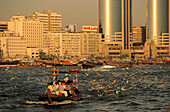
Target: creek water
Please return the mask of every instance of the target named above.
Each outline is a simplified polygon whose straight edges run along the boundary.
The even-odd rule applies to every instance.
[[[47,83],[52,82],[52,76],[47,71],[52,68],[43,67],[11,68],[7,71],[0,67],[0,111],[3,112],[62,112],[60,111],[67,112],[114,112],[118,111],[123,112],[133,112],[137,111],[144,112],[165,112],[170,106],[170,65],[136,65],[131,68],[127,69],[122,69],[121,67],[105,68],[101,66],[96,67],[91,69],[84,69],[82,73],[78,73],[79,90],[83,92],[83,100],[74,102],[72,104],[60,106],[52,106],[32,104],[27,104],[26,101],[37,101],[39,96],[39,95],[43,94],[47,87]],[[64,76],[65,75],[61,73],[58,77],[61,81]],[[69,74],[71,79],[73,74]],[[59,67],[56,68],[60,69]]]

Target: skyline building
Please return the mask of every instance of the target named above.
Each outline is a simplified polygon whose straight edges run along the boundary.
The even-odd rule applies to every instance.
[[[49,32],[44,34],[44,47],[49,49],[49,54],[50,54],[63,57],[66,56],[78,56],[82,57],[95,56],[99,56],[101,51],[101,34],[93,32],[87,33],[89,32],[79,32],[71,33],[65,32],[61,33],[51,33]]]
[[[153,57],[151,58],[160,57],[165,57],[169,55],[170,55],[170,45],[169,28],[170,28],[169,21],[169,0],[146,0],[146,17],[147,37],[147,41],[145,43],[146,47],[148,54],[147,52],[147,57]]]
[[[133,44],[135,44],[144,45],[144,44],[146,40],[146,26],[134,26],[133,29]]]
[[[101,33],[102,33],[102,41],[104,45],[103,45],[107,52],[107,55],[115,57],[120,57],[123,55],[127,55],[130,57],[131,55],[129,50],[133,43],[132,32],[132,4],[131,0],[98,0],[98,22],[98,32]]]
[[[168,32],[169,26],[168,17],[169,13],[168,15],[169,5],[168,7],[169,3],[169,0],[149,0],[145,1],[147,2],[147,10],[146,14],[147,13],[146,17],[147,27],[147,39],[154,39],[156,35],[157,36],[162,36],[163,33],[168,33],[169,31]]]
[[[7,59],[11,58],[15,59],[20,58],[20,59],[24,57],[25,55],[26,57],[26,49],[27,47],[26,40],[22,39],[24,38],[20,36],[16,36],[14,33],[8,32],[3,32],[5,33],[0,33],[0,58],[9,58]]]
[[[33,47],[42,48],[43,46],[43,23],[38,20],[35,20],[29,19],[24,16],[13,16],[10,20],[10,22],[8,22],[8,30],[12,32],[17,36],[20,36],[27,41],[27,47]]]
[[[103,34],[103,39],[104,37],[105,42],[121,42],[123,50],[124,49],[129,49],[130,47],[130,39],[132,35],[132,4],[131,0],[98,0],[98,32]],[[117,40],[119,40],[120,41],[115,41],[114,37],[115,38],[116,38],[119,37]],[[122,35],[121,41],[120,39],[119,35]],[[114,35],[116,36],[113,36]]]
[[[3,32],[8,30],[8,22],[6,21],[0,21],[0,32]]]
[[[39,21],[43,23],[43,33],[46,33],[50,31],[50,32],[55,33],[61,31],[62,31],[62,15],[55,13],[51,12],[51,10],[49,9],[45,10],[43,10],[43,13],[37,12],[35,12],[29,15],[29,18],[34,19],[39,19]]]
[[[115,32],[121,32],[121,23],[122,25],[121,16],[121,0],[98,0],[98,26],[99,30],[98,32],[103,34],[103,38],[106,38],[107,35],[115,35]]]
[[[131,47],[130,43],[132,43],[129,41],[133,39],[129,39],[132,38],[132,4],[131,0],[121,0],[122,4],[121,2],[122,6],[122,10],[121,8],[122,12],[122,36],[124,43],[124,49],[130,49],[130,45]]]

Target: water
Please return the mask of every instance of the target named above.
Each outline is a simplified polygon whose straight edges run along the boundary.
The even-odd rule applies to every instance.
[[[79,88],[83,93],[83,101],[78,102],[74,102],[73,104],[61,106],[56,106],[50,107],[45,105],[27,104],[24,102],[29,101],[37,101],[38,96],[44,93],[44,92],[47,87],[47,83],[52,80],[52,76],[48,73],[44,72],[52,68],[41,67],[37,68],[10,68],[10,71],[3,71],[3,68],[0,68],[0,112],[54,112],[90,112],[112,112],[116,111],[127,112],[133,112],[137,111],[144,112],[153,112],[151,111],[160,112],[165,112],[170,105],[170,65],[163,66],[157,65],[138,65],[128,69],[124,70],[118,67],[110,69],[99,67],[92,69],[85,69],[83,73],[78,73],[79,81]],[[59,76],[60,80],[63,76]]]

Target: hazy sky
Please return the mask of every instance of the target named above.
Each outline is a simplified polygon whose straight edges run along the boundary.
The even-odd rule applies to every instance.
[[[42,12],[44,8],[45,9],[51,9],[53,13],[54,12],[60,14],[62,14],[63,18],[63,28],[65,25],[72,24],[77,24],[79,29],[81,29],[81,26],[84,25],[97,25],[97,0],[0,0],[0,21],[9,21],[9,19],[13,16],[17,15],[17,13],[21,13],[19,14],[26,16],[32,13],[33,12]],[[146,5],[145,0],[132,0],[133,18],[133,26],[138,25],[145,25],[145,21]]]

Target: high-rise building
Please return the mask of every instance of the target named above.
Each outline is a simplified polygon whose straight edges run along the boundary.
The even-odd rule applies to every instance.
[[[132,6],[131,8],[132,4],[131,0],[121,0],[122,4],[121,2],[122,5],[122,9],[121,7],[122,13],[122,35],[124,44],[123,48],[124,46],[124,49],[129,49],[131,45],[131,42],[130,42],[132,39],[131,40],[132,36],[132,16],[131,18],[132,14],[131,16],[132,12]]]
[[[106,39],[107,34],[108,35],[115,35],[115,32],[121,32],[122,28],[121,27],[122,22],[121,19],[121,0],[98,0],[98,27],[99,33],[102,33]]]
[[[106,49],[110,49],[105,51],[108,51],[108,56],[118,57],[122,54],[121,52],[126,53],[124,54],[129,54],[130,52],[128,51],[132,45],[132,26],[131,13],[132,15],[131,4],[132,4],[131,0],[98,0],[98,32],[101,33],[102,33],[102,40],[106,47]]]
[[[161,36],[163,32],[164,33],[168,33],[169,32],[168,29],[169,29],[168,22],[169,24],[168,19],[168,14],[169,10],[168,5],[169,4],[168,1],[170,0],[147,0],[147,38],[150,39],[154,39],[155,36]]]
[[[166,56],[170,55],[170,45],[169,28],[169,0],[146,0],[147,6],[146,18],[147,34],[147,40],[145,44],[145,49],[147,49],[147,57],[155,58],[158,57],[168,57]]]
[[[42,24],[39,20],[35,20],[29,19],[24,16],[13,16],[10,20],[9,24],[8,22],[8,27],[9,31],[13,32],[17,36],[22,36],[27,42],[27,47],[33,47],[42,48],[43,46],[43,22]]]
[[[46,33],[50,31],[50,32],[55,33],[59,31],[62,31],[62,15],[55,13],[51,12],[51,10],[47,9],[48,10],[43,10],[43,13],[37,12],[35,12],[29,15],[29,18],[34,19],[39,19],[41,23],[42,22],[43,24],[43,29],[44,33]]]

